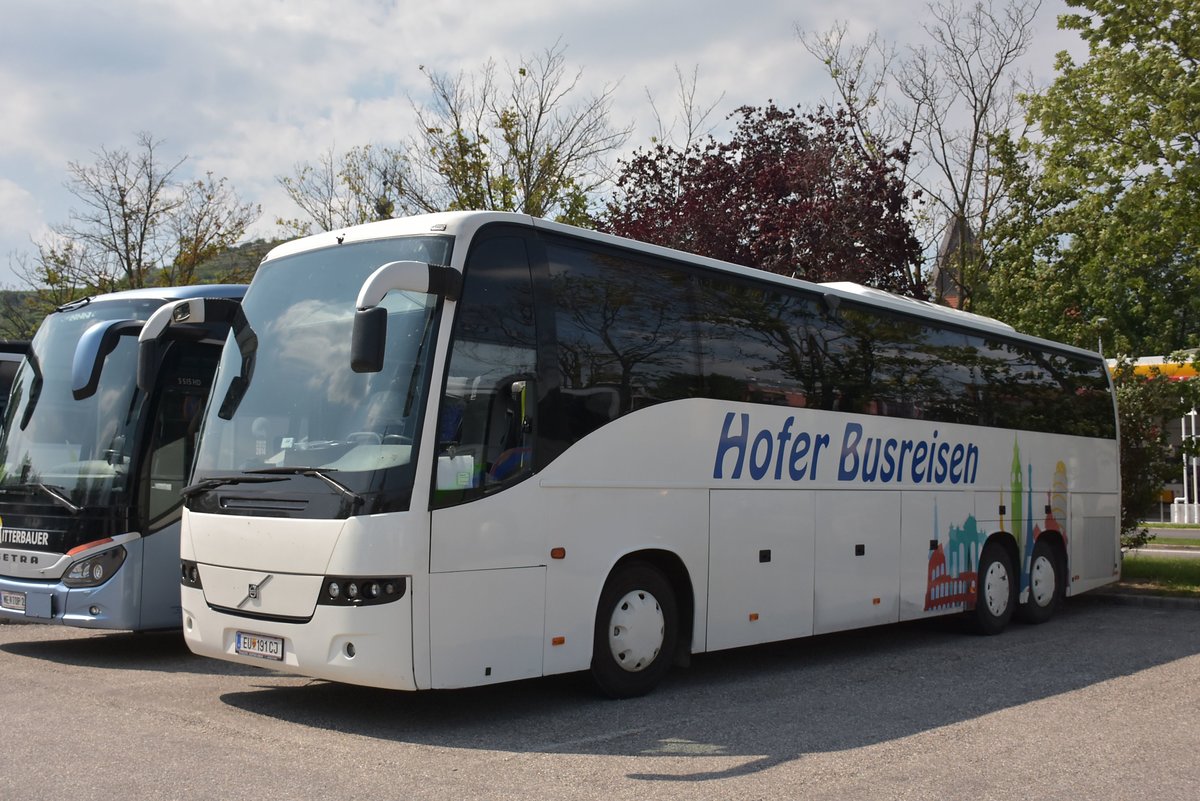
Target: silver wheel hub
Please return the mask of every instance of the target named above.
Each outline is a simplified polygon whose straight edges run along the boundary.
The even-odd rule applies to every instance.
[[[635,590],[628,593],[615,605],[609,622],[608,641],[613,658],[620,667],[629,672],[638,672],[652,664],[662,648],[665,634],[665,619],[658,601],[649,591]]]
[[[1031,569],[1031,592],[1034,603],[1039,607],[1045,607],[1052,602],[1056,588],[1056,574],[1053,565],[1050,560],[1043,555],[1035,559]]]
[[[1010,598],[1010,580],[1007,569],[998,561],[993,561],[989,565],[984,577],[983,588],[984,600],[990,613],[996,617],[1000,617],[1006,612]]]

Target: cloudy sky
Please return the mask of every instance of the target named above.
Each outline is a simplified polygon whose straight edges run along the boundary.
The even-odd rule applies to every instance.
[[[0,51],[0,288],[25,288],[11,270],[13,260],[79,203],[64,188],[67,162],[92,163],[99,147],[133,149],[139,130],[161,139],[163,159],[187,158],[180,175],[225,175],[243,200],[261,203],[264,212],[254,234],[271,237],[275,217],[297,215],[275,179],[332,147],[337,152],[365,143],[396,144],[408,134],[411,96],[420,102],[425,86],[421,65],[442,73],[473,72],[490,57],[503,67],[562,43],[569,67],[583,69],[584,90],[592,92],[615,83],[613,122],[635,125],[632,147],[646,142],[654,127],[647,91],[668,108],[676,88],[675,68],[699,70],[701,98],[721,99],[717,119],[742,104],[814,105],[832,93],[822,68],[797,40],[796,28],[822,32],[841,19],[854,39],[875,31],[901,47],[929,42],[920,26],[924,0],[745,0],[741,2],[689,0],[438,0],[4,0]],[[1085,52],[1075,35],[1057,31],[1056,17],[1067,9],[1064,0],[1044,0],[1038,15],[1033,47],[1023,63],[1043,86],[1051,79],[1055,51]]]

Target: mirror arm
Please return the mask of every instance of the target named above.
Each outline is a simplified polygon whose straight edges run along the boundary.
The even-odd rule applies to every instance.
[[[95,394],[103,369],[104,360],[116,347],[122,336],[132,336],[140,333],[144,325],[143,321],[129,320],[96,322],[84,332],[77,344],[72,364],[72,395],[77,400],[83,400]]]

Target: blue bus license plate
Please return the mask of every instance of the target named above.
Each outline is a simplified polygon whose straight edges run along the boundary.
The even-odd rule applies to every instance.
[[[284,653],[284,642],[282,638],[275,637],[238,631],[235,636],[235,649],[237,654],[277,661],[282,661]]]

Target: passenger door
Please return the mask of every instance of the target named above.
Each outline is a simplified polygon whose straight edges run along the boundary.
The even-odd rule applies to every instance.
[[[468,255],[447,364],[447,376],[439,408],[431,532],[430,599],[431,672],[433,687],[454,687],[541,676],[544,629],[546,537],[540,517],[512,495],[536,490],[527,479],[533,472],[537,438],[539,381],[529,235],[517,230],[504,228],[477,236]]]

